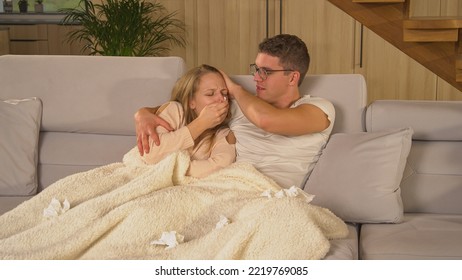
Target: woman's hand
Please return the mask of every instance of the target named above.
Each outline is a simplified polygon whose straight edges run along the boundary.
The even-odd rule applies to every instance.
[[[134,115],[136,131],[137,141],[137,145],[140,155],[142,156],[150,151],[150,146],[149,139],[151,138],[157,146],[160,144],[159,136],[158,135],[156,129],[159,125],[163,127],[169,131],[173,130],[168,122],[161,118],[155,114],[158,108],[141,108]]]
[[[194,140],[198,139],[201,134],[207,130],[212,128],[222,123],[225,119],[227,115],[229,108],[229,103],[226,101],[222,102],[209,104],[204,107],[197,118],[191,122],[188,126],[189,132],[190,130],[191,135]]]
[[[218,103],[214,103],[206,105],[203,110],[199,113],[198,119],[203,120],[207,128],[208,129],[212,128],[222,123],[226,117],[228,112],[229,108],[228,102],[220,102]]]

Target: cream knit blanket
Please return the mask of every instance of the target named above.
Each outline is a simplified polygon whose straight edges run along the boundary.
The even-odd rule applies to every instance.
[[[184,176],[189,164],[189,157],[183,153],[173,154],[156,165],[146,165],[141,162],[136,147],[124,156],[123,162],[111,164],[64,178],[50,186],[39,194],[0,217],[0,259],[322,259],[329,250],[329,239],[346,237],[348,231],[346,225],[330,211],[307,203],[301,190],[290,195],[265,176],[248,164],[236,163],[202,179]],[[61,203],[67,200],[70,204],[70,209],[53,217],[44,217],[44,211],[54,198]]]

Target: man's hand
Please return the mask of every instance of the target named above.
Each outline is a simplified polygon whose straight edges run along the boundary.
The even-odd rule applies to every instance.
[[[161,126],[169,131],[173,130],[168,122],[167,122],[155,114],[158,108],[141,108],[134,115],[136,131],[137,141],[137,146],[140,154],[142,157],[145,153],[149,153],[150,149],[149,139],[151,138],[158,147],[160,143],[159,137],[156,130],[156,127]]]
[[[231,79],[226,73],[220,70],[219,70],[223,77],[225,81],[226,87],[227,87],[229,92],[228,91],[229,97],[234,98],[234,94],[241,86],[233,81]]]

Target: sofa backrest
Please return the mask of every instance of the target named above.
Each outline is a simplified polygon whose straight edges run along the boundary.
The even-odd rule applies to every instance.
[[[0,99],[37,97],[41,99],[43,104],[42,131],[92,133],[105,134],[134,135],[133,115],[137,108],[158,102],[162,103],[170,99],[170,91],[177,78],[181,76],[186,69],[183,60],[178,57],[113,57],[91,56],[21,56],[7,55],[0,57],[0,84],[2,88],[0,95]]]
[[[382,100],[373,102],[367,109],[366,118],[366,129],[371,132],[398,128],[410,127],[414,130],[412,146],[407,160],[407,164],[401,184],[401,194],[405,212],[439,213],[446,214],[462,214],[462,101],[428,101]]]
[[[8,55],[0,57],[0,100],[34,97],[40,98],[43,106],[42,121],[39,145],[39,189],[42,189],[62,177],[113,162],[121,161],[123,154],[136,145],[133,116],[139,107],[158,105],[170,99],[171,90],[175,82],[185,71],[184,61],[178,57],[126,57],[80,56],[33,56]]]
[[[367,103],[367,90],[365,81],[363,76],[358,74],[326,74],[322,75],[307,75],[300,88],[301,95],[309,94],[315,96],[322,97],[332,102],[335,107],[336,117],[332,134],[340,132],[349,133],[360,132],[365,131],[364,117]],[[252,75],[237,75],[231,77],[249,91],[255,93],[256,90]]]

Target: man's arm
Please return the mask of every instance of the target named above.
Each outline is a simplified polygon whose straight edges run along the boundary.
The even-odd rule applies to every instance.
[[[258,127],[268,132],[282,135],[295,136],[324,131],[330,124],[328,117],[322,109],[312,104],[303,104],[293,108],[277,108],[254,95],[248,92],[239,85],[233,82],[227,75],[223,73],[230,95],[234,97],[245,116],[254,124]]]
[[[140,154],[142,157],[145,153],[149,153],[150,148],[149,143],[149,138],[151,137],[156,145],[158,146],[160,143],[159,137],[156,131],[156,126],[161,126],[169,131],[173,130],[169,123],[164,120],[155,114],[160,107],[151,108],[145,107],[138,110],[134,115],[136,131],[137,141],[137,146]]]
[[[137,111],[134,116],[136,129],[137,141],[137,146],[141,156],[150,152],[150,145],[149,140],[151,137],[157,147],[160,145],[160,140],[156,128],[160,126],[164,127],[167,131],[173,131],[173,129],[167,121],[158,116],[164,108],[163,106],[154,108],[146,107],[142,108]],[[228,102],[220,102],[222,103],[210,104],[208,105],[202,110],[197,118],[187,125],[190,132],[194,140],[200,136],[204,131],[221,123],[225,118],[229,109],[229,105]]]
[[[311,104],[302,104],[294,108],[277,108],[261,99],[242,89],[242,91],[236,91],[233,95],[245,116],[254,124],[258,127],[268,132],[282,135],[295,136],[324,131],[331,124],[326,114],[323,110],[316,106]]]

